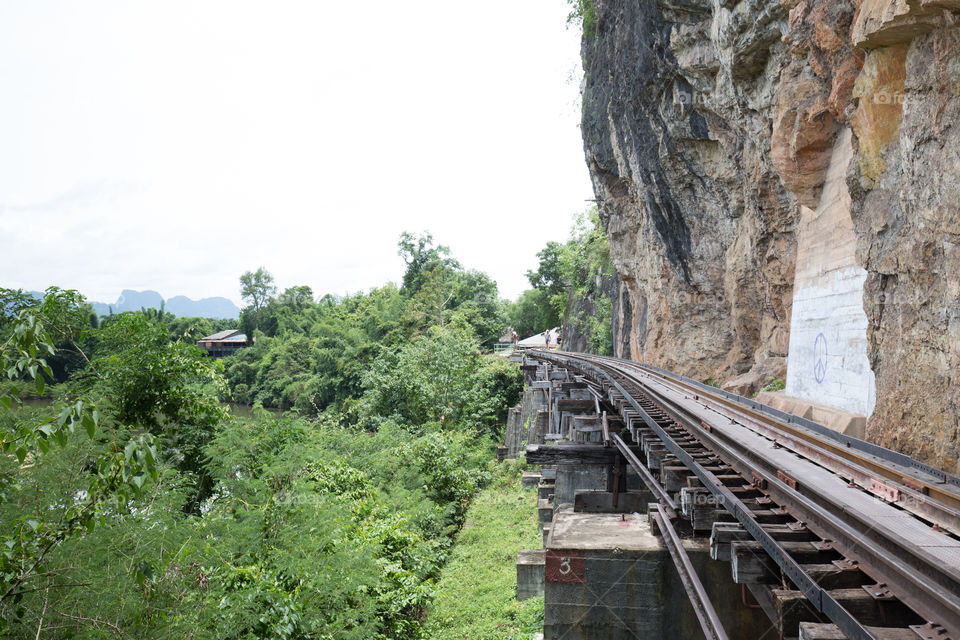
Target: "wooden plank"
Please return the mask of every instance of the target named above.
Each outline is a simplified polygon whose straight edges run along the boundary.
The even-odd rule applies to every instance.
[[[563,398],[557,400],[557,406],[558,410],[572,412],[576,411],[580,412],[593,411],[595,407],[593,399],[579,399]]]
[[[829,595],[862,624],[871,626],[900,627],[904,628],[915,621],[915,616],[898,601],[885,601],[875,599],[862,588],[828,590]],[[800,622],[820,622],[808,603],[800,604],[807,601],[801,591],[774,590],[773,594],[777,616],[778,629],[784,637],[798,635]]]
[[[717,522],[715,521],[711,529],[710,544],[710,553],[713,560],[728,562],[731,560],[730,548],[730,543],[734,541],[746,541],[752,539],[749,533],[738,523]]]
[[[829,624],[810,622],[802,622],[799,626],[799,640],[846,640],[846,636],[834,624]]]
[[[762,525],[775,524],[786,524],[796,520],[788,514],[782,513],[778,511],[769,509],[752,509],[750,512],[752,518]],[[736,522],[736,518],[724,509],[718,509],[714,517],[715,521],[720,522]]]
[[[834,589],[827,592],[857,619],[866,625],[892,627],[905,627],[910,624],[916,624],[916,614],[909,609],[899,600],[891,600],[875,599],[865,588],[853,588],[849,589]]]
[[[818,585],[827,590],[854,588],[873,582],[858,568],[840,568],[832,563],[827,564],[816,564],[804,565],[804,569]]]
[[[759,554],[753,543],[742,541],[740,542],[732,542],[729,546],[730,550],[731,572],[734,582],[738,584],[780,584],[780,569],[774,560],[761,548]]]
[[[613,492],[599,491],[577,491],[575,494],[574,511],[580,513],[646,513],[649,503],[655,500],[654,495],[648,491],[627,491],[618,493],[617,506],[613,507]]]
[[[826,564],[839,557],[836,551],[820,549],[809,541],[787,541],[779,541],[779,545],[799,563],[804,564]],[[744,553],[767,554],[761,543],[753,541],[736,542]]]
[[[775,589],[771,591],[776,618],[774,622],[781,637],[798,637],[800,622],[821,622],[820,617],[802,592],[793,590]]]
[[[619,454],[617,448],[605,447],[600,444],[559,444],[555,445],[528,445],[526,452],[526,463],[539,465],[550,464],[613,464]],[[639,447],[630,447],[635,453],[639,455]]]
[[[780,580],[780,570],[777,564],[769,556],[759,542],[751,541],[734,541],[730,543],[731,571],[735,582],[739,584],[777,584]],[[836,557],[836,552],[817,549],[809,542],[784,541],[779,543],[798,563],[810,565],[821,565],[829,562]]]
[[[666,490],[671,493],[676,493],[686,486],[686,479],[693,473],[687,467],[680,465],[663,466],[661,470],[663,484]]]
[[[753,541],[752,537],[739,523],[723,522],[714,522],[710,538],[712,559],[728,562],[731,561],[730,543],[735,542],[746,542]],[[804,528],[798,530],[786,525],[773,524],[762,527],[774,540],[789,541],[809,541],[817,538],[808,529]],[[834,572],[842,572],[836,565],[828,564],[821,567],[823,574],[827,574],[831,568]],[[832,588],[840,588],[839,584]],[[855,575],[860,572],[850,572]]]
[[[682,513],[690,519],[692,530],[697,531],[710,531],[714,524],[717,510],[715,497],[705,488],[693,488],[683,487],[680,491],[680,501]]]
[[[737,474],[723,474],[715,476],[725,487],[742,487],[746,482],[743,477]]]
[[[647,464],[648,469],[655,470],[660,470],[661,462],[668,454],[665,446],[661,444],[653,444],[645,448]]]

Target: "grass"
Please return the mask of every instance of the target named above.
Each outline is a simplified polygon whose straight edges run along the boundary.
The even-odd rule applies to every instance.
[[[438,586],[441,593],[435,600],[427,620],[425,637],[435,640],[528,640],[541,631],[543,623],[543,598],[516,602],[516,555],[519,550],[541,548],[542,539],[537,527],[536,490],[521,490],[520,477],[524,467],[517,461],[506,461],[498,466],[494,480],[490,486],[477,495],[467,513],[467,518],[443,571]]]

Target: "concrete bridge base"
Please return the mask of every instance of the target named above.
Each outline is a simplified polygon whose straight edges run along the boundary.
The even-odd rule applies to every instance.
[[[662,540],[653,534],[646,516],[638,514],[591,514],[560,511],[554,518],[545,554],[545,640],[639,640],[671,638],[697,639],[703,637],[697,619]],[[684,545],[705,584],[731,638],[760,638],[771,627],[763,613],[741,605],[739,588],[731,581],[728,564],[711,561],[709,545],[702,541],[685,540]]]
[[[544,593],[544,576],[545,550],[540,549],[522,550],[518,552],[517,561],[517,600],[524,600],[535,597],[542,597]]]
[[[557,469],[554,497],[555,510],[567,507],[572,510],[574,506],[577,491],[586,491],[590,490],[599,491],[608,489],[608,479],[610,474],[609,465],[580,464],[582,465],[560,464]]]

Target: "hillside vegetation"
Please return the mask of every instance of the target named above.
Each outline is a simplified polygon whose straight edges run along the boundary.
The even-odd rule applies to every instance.
[[[486,275],[464,269],[428,236],[403,236],[400,249],[408,265],[401,284],[341,298],[327,296],[317,301],[305,286],[278,295],[266,270],[251,271],[243,322],[256,345],[222,361],[208,359],[192,342],[213,327],[207,320],[177,318],[156,309],[97,318],[79,293],[51,288],[41,301],[20,291],[0,290],[0,358],[5,378],[0,429],[0,638],[264,638],[391,639],[424,637],[424,622],[439,592],[437,582],[475,494],[491,480],[493,446],[505,409],[517,401],[522,386],[518,368],[484,350],[504,327],[507,307]],[[225,400],[293,410],[284,414],[256,410],[250,420],[230,416]],[[30,394],[50,398],[49,407],[19,402]]]
[[[427,621],[426,634],[432,640],[528,640],[543,629],[544,602],[540,597],[520,602],[516,601],[516,557],[519,550],[540,548],[543,541],[536,522],[537,491],[521,489],[522,462],[509,460],[497,468],[492,483],[477,495],[467,512],[465,523],[438,582],[438,594]]]

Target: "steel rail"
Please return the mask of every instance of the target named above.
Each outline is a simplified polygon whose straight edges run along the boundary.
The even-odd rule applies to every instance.
[[[696,393],[709,396],[721,403],[736,405],[741,409],[771,423],[804,439],[814,438],[823,446],[834,449],[839,455],[858,459],[859,463],[880,473],[884,473],[892,480],[899,481],[905,472],[910,473],[915,480],[930,491],[939,495],[945,503],[960,508],[960,478],[903,454],[857,438],[843,434],[806,418],[795,416],[744,397],[699,382],[654,366],[617,358],[604,357],[603,358],[634,366],[673,380]],[[877,458],[887,464],[864,458],[858,452]],[[816,436],[797,429],[795,425],[814,432]],[[920,474],[935,478],[937,482],[933,483],[924,478]],[[946,491],[941,485],[955,487],[955,491]]]
[[[897,540],[871,520],[864,518],[845,508],[845,504],[834,496],[813,492],[809,496],[781,479],[760,452],[751,451],[727,438],[720,431],[709,431],[701,427],[698,420],[681,419],[685,428],[738,472],[747,477],[757,474],[763,479],[765,490],[775,501],[786,506],[791,513],[822,538],[829,540],[837,550],[847,557],[858,561],[864,572],[880,582],[886,583],[899,599],[927,619],[937,621],[956,636],[960,635],[960,578],[957,567],[939,566],[936,560],[905,540]],[[647,388],[647,392],[657,397],[662,404],[673,405],[670,400]]]
[[[541,354],[546,358],[566,364],[577,362],[577,369],[594,374],[595,378],[606,381],[619,392],[643,421],[660,439],[666,448],[697,476],[701,482],[717,499],[764,548],[767,552],[817,609],[824,612],[851,640],[877,640],[875,636],[861,624],[827,592],[819,587],[809,574],[791,557],[753,517],[750,511],[742,501],[711,472],[701,465],[672,438],[610,374],[595,366],[584,357],[572,358],[555,354]]]
[[[707,640],[729,640],[724,628],[701,581],[694,568],[670,519],[661,513],[658,505],[652,515],[653,519],[663,535],[663,540],[672,559]]]
[[[686,466],[717,499],[718,503],[730,512],[751,536],[760,543],[763,548],[808,599],[814,607],[825,614],[851,640],[878,640],[875,636],[813,579],[755,519],[747,506],[711,472],[702,466],[686,451],[657,423],[649,415],[612,375],[594,365],[592,361],[582,356],[574,358],[557,354],[538,354],[539,357],[569,365],[576,361],[576,368],[593,374],[596,379],[605,380],[620,393],[641,419],[660,439],[666,448]]]
[[[741,424],[816,462],[848,480],[853,481],[864,489],[955,534],[960,535],[960,511],[923,493],[929,487],[923,486],[918,489],[889,478],[893,475],[901,477],[893,470],[884,474],[884,480],[877,479],[872,471],[861,464],[863,457],[850,455],[827,442],[812,436],[803,437],[787,426],[783,426],[766,416],[762,416],[735,403],[722,401],[706,392],[694,393],[694,399],[708,408],[730,417],[734,415],[739,419]],[[622,364],[646,376],[653,377],[643,366]],[[656,379],[668,385],[680,384],[670,378],[656,374]],[[708,399],[716,402],[717,406],[709,406]],[[686,384],[680,389],[690,389]]]
[[[618,434],[611,434],[611,438],[613,443],[631,466],[641,478],[649,490],[653,493],[657,500],[666,510],[666,516],[672,520],[677,518],[677,504],[665,489],[660,484],[645,465],[640,461],[629,447]]]
[[[956,568],[938,566],[903,540],[893,539],[889,533],[874,528],[874,523],[845,510],[843,503],[830,496],[818,494],[812,499],[781,480],[772,472],[760,453],[746,450],[746,445],[737,445],[739,451],[734,450],[734,443],[722,433],[701,428],[699,416],[634,377],[623,363],[606,363],[608,367],[639,386],[642,391],[660,404],[672,407],[672,413],[682,412],[688,417],[678,419],[688,431],[747,478],[759,473],[767,491],[777,501],[802,514],[796,516],[805,521],[810,529],[831,540],[839,551],[859,561],[868,575],[888,584],[899,599],[925,617],[937,620],[955,635],[960,629],[960,599]],[[821,591],[821,610],[831,609],[835,603],[824,602],[823,598],[830,595]],[[876,549],[869,543],[880,544],[881,548]],[[913,560],[903,557],[905,552]]]

